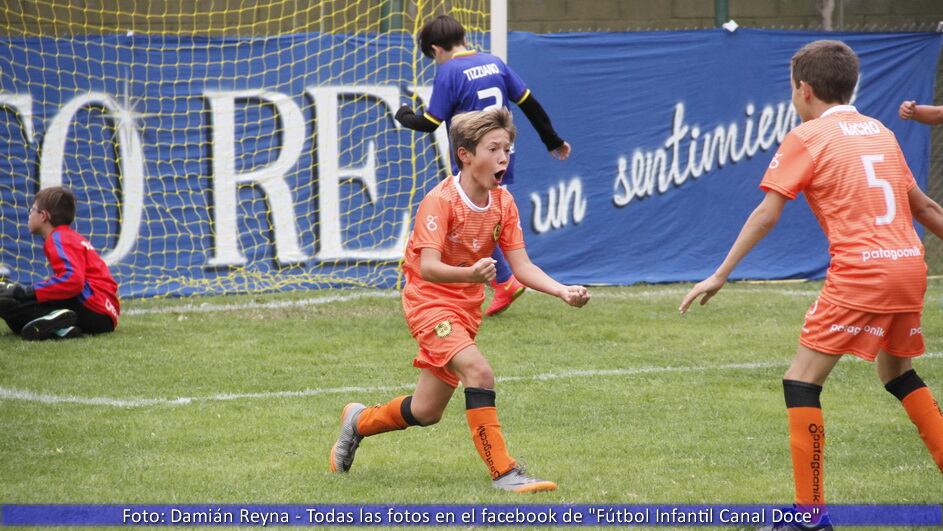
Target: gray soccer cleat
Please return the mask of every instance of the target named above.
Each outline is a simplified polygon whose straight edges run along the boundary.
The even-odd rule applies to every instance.
[[[787,522],[780,522],[758,528],[758,531],[791,530],[822,531],[832,531],[833,529],[828,512],[820,514],[816,523],[810,523],[806,524],[802,522],[802,519],[793,517]],[[783,508],[780,512],[786,515],[795,515],[803,513],[794,506]]]
[[[29,322],[22,328],[21,333],[22,338],[26,340],[38,340],[49,339],[55,336],[54,332],[56,329],[65,328],[75,324],[77,316],[74,311],[67,309],[60,309],[51,312],[41,317],[35,319]]]
[[[68,339],[77,338],[81,336],[82,332],[80,328],[76,326],[68,326],[68,327],[56,329],[52,331],[52,339]]]
[[[341,428],[339,437],[333,446],[330,453],[330,470],[335,473],[341,472],[346,473],[350,468],[354,459],[356,451],[363,437],[356,432],[356,425],[360,412],[367,408],[364,404],[357,403],[348,403],[344,408],[341,415]]]
[[[520,493],[530,493],[556,490],[557,484],[551,481],[543,480],[526,475],[523,467],[517,467],[497,478],[493,480],[492,484],[495,488]]]

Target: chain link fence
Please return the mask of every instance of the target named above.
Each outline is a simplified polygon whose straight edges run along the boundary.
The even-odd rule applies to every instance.
[[[935,126],[931,133],[931,161],[928,179],[927,193],[939,203],[943,203],[943,126]],[[924,237],[924,243],[926,247],[926,258],[931,275],[943,275],[943,241],[928,232]],[[943,105],[943,58],[942,56],[937,69],[937,75],[935,87],[934,105]]]

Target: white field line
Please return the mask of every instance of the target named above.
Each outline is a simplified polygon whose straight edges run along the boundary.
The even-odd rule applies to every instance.
[[[148,308],[129,308],[121,313],[125,316],[182,313],[206,313],[252,309],[276,309],[337,303],[369,298],[398,298],[401,294],[393,289],[351,293],[347,295],[329,296],[292,300],[227,304],[194,303]],[[593,291],[593,298],[612,299],[649,299],[682,296],[688,292],[688,288],[666,288],[614,293],[602,291]],[[763,293],[777,295],[807,297],[813,298],[819,291],[814,290],[767,289],[758,288],[730,288],[727,292],[750,293]]]
[[[48,404],[71,404],[131,408],[153,406],[173,406],[190,404],[200,402],[215,402],[254,399],[270,399],[303,397],[332,394],[364,394],[380,392],[389,392],[414,389],[415,384],[400,384],[402,385],[363,387],[354,386],[286,391],[251,393],[229,393],[198,397],[158,398],[119,398],[64,396],[37,393],[30,391],[0,387],[0,400],[15,400]],[[647,367],[601,370],[577,370],[554,373],[545,373],[529,376],[518,376],[496,377],[498,383],[512,382],[545,381],[593,377],[614,377],[658,373],[700,372],[707,370],[757,370],[789,366],[787,360],[778,362],[740,363],[717,365],[669,367]],[[920,358],[942,358],[943,353],[928,353]]]
[[[593,287],[589,287],[593,299],[653,299],[671,296],[680,299],[689,292],[691,288],[675,288],[653,289],[619,292],[593,291]],[[734,287],[721,291],[721,294],[728,293],[768,294],[777,295],[814,298],[819,293],[819,289],[811,290],[788,289],[772,288],[768,289],[760,288],[740,288]]]
[[[131,315],[140,315],[178,313],[204,313],[253,309],[273,309],[308,306],[344,302],[366,298],[395,298],[400,296],[399,292],[391,290],[372,291],[352,293],[348,295],[319,297],[303,299],[265,302],[254,302],[238,304],[211,304],[207,303],[197,304],[190,303],[181,305],[156,307],[152,308],[131,308],[122,312],[122,316]]]

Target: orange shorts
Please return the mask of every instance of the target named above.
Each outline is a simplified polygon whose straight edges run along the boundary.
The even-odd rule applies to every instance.
[[[415,332],[414,336],[419,344],[419,351],[413,361],[413,367],[430,370],[434,376],[453,388],[457,387],[460,382],[459,377],[446,366],[458,352],[474,344],[475,333],[468,330],[459,319],[452,318],[444,318],[425,327]]]
[[[808,348],[819,352],[838,355],[849,353],[872,362],[881,350],[898,357],[914,357],[925,353],[924,341],[921,329],[921,312],[887,313],[873,313],[856,310],[834,305],[819,298],[811,306],[807,313],[800,337],[799,343]]]

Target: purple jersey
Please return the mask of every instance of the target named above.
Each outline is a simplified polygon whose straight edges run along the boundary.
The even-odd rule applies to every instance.
[[[521,78],[499,58],[493,55],[471,50],[457,53],[449,60],[439,66],[436,73],[430,102],[425,113],[425,117],[437,124],[445,121],[448,128],[454,116],[464,112],[500,107],[508,107],[510,101],[520,104],[529,95],[529,91]],[[512,155],[506,174],[502,180],[503,184],[512,184],[514,177]],[[452,160],[452,173],[457,175],[458,169],[457,164]],[[455,157],[450,148],[451,158]]]

